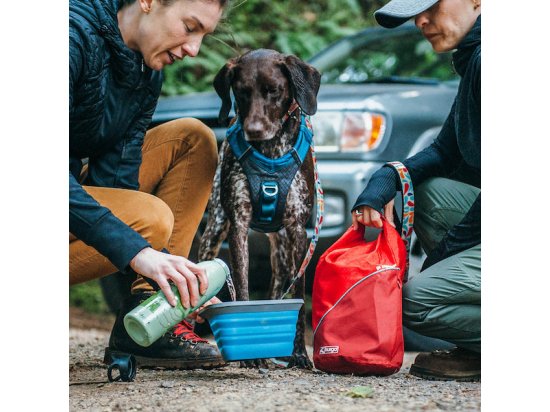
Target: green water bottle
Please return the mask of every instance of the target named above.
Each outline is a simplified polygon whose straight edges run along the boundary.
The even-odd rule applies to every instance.
[[[171,288],[176,298],[177,306],[171,306],[163,292],[159,291],[124,316],[124,325],[130,337],[138,344],[145,347],[149,346],[162,336],[166,332],[217,294],[226,282],[226,280],[230,275],[229,267],[220,259],[216,259],[209,261],[204,261],[196,264],[205,269],[208,279],[208,287],[204,295],[201,295],[199,302],[196,306],[188,309],[184,308],[181,303],[179,292],[176,285],[171,283]]]

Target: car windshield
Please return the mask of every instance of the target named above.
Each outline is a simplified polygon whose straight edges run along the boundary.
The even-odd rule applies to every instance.
[[[311,59],[311,63],[322,73],[322,82],[330,84],[349,83],[431,83],[442,81],[456,80],[457,76],[452,68],[451,59],[451,53],[435,53],[430,44],[415,27],[410,27],[403,30],[380,30],[366,31],[343,40]]]

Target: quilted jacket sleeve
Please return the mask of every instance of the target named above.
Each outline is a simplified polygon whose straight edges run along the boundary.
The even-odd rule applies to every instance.
[[[125,138],[108,150],[90,160],[87,179],[85,183],[94,186],[121,188],[136,190],[139,189],[138,179],[140,166],[142,161],[142,147],[146,131],[149,125],[158,100],[154,98],[153,102],[146,107],[140,118],[135,121],[130,127],[127,132]]]
[[[130,260],[143,248],[150,246],[148,242],[139,234],[111,213],[109,209],[102,206],[84,190],[78,179],[81,168],[81,160],[70,154],[69,163],[69,229],[71,233],[106,257],[121,271],[127,271]],[[71,27],[70,34],[70,46],[69,111],[73,111],[74,97],[73,93],[79,80],[86,70],[86,66],[83,57],[87,55],[92,47],[75,28]],[[119,179],[119,187],[130,187],[137,188],[137,173],[141,157],[141,150],[133,150],[126,151],[127,155],[123,162],[133,167],[124,167]],[[147,115],[144,120],[135,127],[136,132],[127,140],[128,144],[137,146],[143,138],[143,134],[148,122]],[[118,152],[121,159],[125,155],[123,143]],[[144,130],[141,134],[136,130]]]
[[[69,230],[79,239],[96,249],[100,253],[105,256],[121,271],[126,271],[131,260],[139,251],[150,245],[143,237],[111,213],[109,209],[102,206],[91,196],[86,192],[70,171],[69,173]]]

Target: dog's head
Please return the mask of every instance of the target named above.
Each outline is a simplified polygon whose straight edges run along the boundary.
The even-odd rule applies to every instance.
[[[231,88],[233,92],[237,110],[243,124],[246,140],[270,140],[281,130],[282,125],[281,120],[295,98],[303,112],[311,116],[317,111],[317,95],[320,84],[320,73],[313,67],[293,55],[284,55],[273,50],[259,49],[230,60],[217,74],[214,80],[214,88],[222,100],[222,105],[219,115],[220,124],[227,125],[228,114],[231,108]]]

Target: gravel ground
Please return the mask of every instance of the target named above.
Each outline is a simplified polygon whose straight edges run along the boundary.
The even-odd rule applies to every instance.
[[[316,370],[308,371],[281,368],[274,365],[268,369],[244,369],[234,362],[221,369],[180,371],[138,369],[135,381],[130,383],[107,383],[106,366],[102,364],[103,352],[108,340],[112,318],[99,319],[72,309],[70,317],[69,401],[70,410],[111,411],[130,411],[134,410],[153,411],[263,411],[385,411],[480,411],[481,395],[481,383],[466,383],[426,381],[409,375],[408,371],[416,353],[406,353],[403,366],[399,372],[389,377],[360,377],[328,374]],[[353,398],[347,393],[357,386],[368,386],[374,390],[371,398]],[[312,347],[308,347],[311,356]]]

